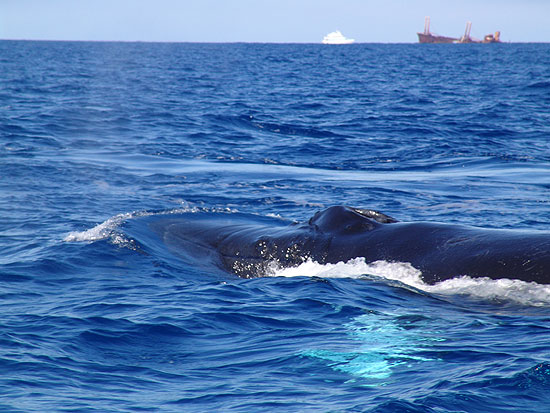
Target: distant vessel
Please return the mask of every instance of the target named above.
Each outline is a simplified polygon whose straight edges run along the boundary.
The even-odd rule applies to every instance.
[[[322,43],[325,44],[350,44],[354,42],[356,40],[347,38],[338,30],[328,34],[323,38]]]
[[[417,33],[419,39],[419,43],[455,43],[458,39],[450,37],[442,36],[430,33],[430,18],[428,15],[425,19],[425,25],[423,33]]]
[[[500,32],[498,31],[493,34],[486,35],[483,40],[474,39],[470,35],[472,23],[467,21],[465,32],[463,36],[459,38],[450,37],[437,35],[430,32],[430,18],[428,15],[425,19],[425,25],[423,33],[417,33],[419,39],[419,43],[500,43]]]
[[[472,23],[467,21],[466,28],[464,35],[458,40],[458,43],[500,43],[500,31],[496,31],[494,35],[490,34],[486,35],[483,40],[474,39],[470,35]]]

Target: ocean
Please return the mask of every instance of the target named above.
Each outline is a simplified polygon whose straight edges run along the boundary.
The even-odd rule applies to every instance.
[[[180,254],[139,223],[160,215],[205,214],[210,217],[245,216],[305,223],[317,212],[335,205],[374,209],[404,222],[437,222],[486,228],[549,231],[550,221],[550,44],[435,45],[359,44],[336,46],[309,44],[203,44],[0,41],[0,409],[5,412],[187,412],[220,411],[243,412],[547,412],[550,404],[550,286],[513,280],[462,277],[431,285],[422,282],[416,269],[403,262],[365,262],[362,258],[327,265],[309,260],[290,268],[275,262],[259,277],[242,278],[213,264],[204,254]]]

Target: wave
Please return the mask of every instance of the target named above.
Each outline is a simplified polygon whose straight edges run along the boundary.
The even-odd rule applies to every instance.
[[[93,242],[115,237],[117,228],[126,220],[137,215],[134,213],[123,213],[112,217],[101,223],[89,229],[81,231],[71,231],[63,239],[64,242]]]
[[[537,81],[532,83],[527,86],[527,88],[532,89],[550,89],[550,80],[544,80],[540,81]]]
[[[67,242],[86,242],[91,243],[103,240],[108,240],[112,243],[119,246],[124,246],[134,241],[130,237],[125,234],[120,228],[124,223],[130,220],[152,216],[159,216],[183,213],[208,212],[220,212],[220,209],[208,208],[202,208],[191,206],[186,206],[179,208],[160,211],[137,211],[118,214],[88,229],[80,231],[72,231],[66,234],[62,241]],[[232,212],[226,207],[223,212]]]

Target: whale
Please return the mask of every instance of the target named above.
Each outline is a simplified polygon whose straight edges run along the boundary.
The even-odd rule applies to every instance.
[[[375,210],[336,205],[315,213],[309,220],[302,222],[291,221],[280,218],[233,212],[187,212],[155,215],[146,218],[146,227],[159,237],[164,245],[173,252],[198,262],[209,261],[224,271],[246,278],[263,276],[274,262],[280,267],[292,267],[309,260],[323,264],[333,264],[363,257],[366,263],[380,261],[408,263],[420,271],[422,282],[434,284],[453,278],[467,276],[474,278],[509,279],[550,285],[550,232],[537,230],[496,229],[435,222],[402,222]]]

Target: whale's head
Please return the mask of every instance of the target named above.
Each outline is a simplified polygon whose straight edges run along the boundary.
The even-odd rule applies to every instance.
[[[333,206],[323,211],[317,212],[309,221],[309,225],[318,231],[326,233],[347,234],[353,234],[370,231],[378,227],[383,224],[393,223],[398,222],[394,218],[373,210],[356,208],[344,206]]]

